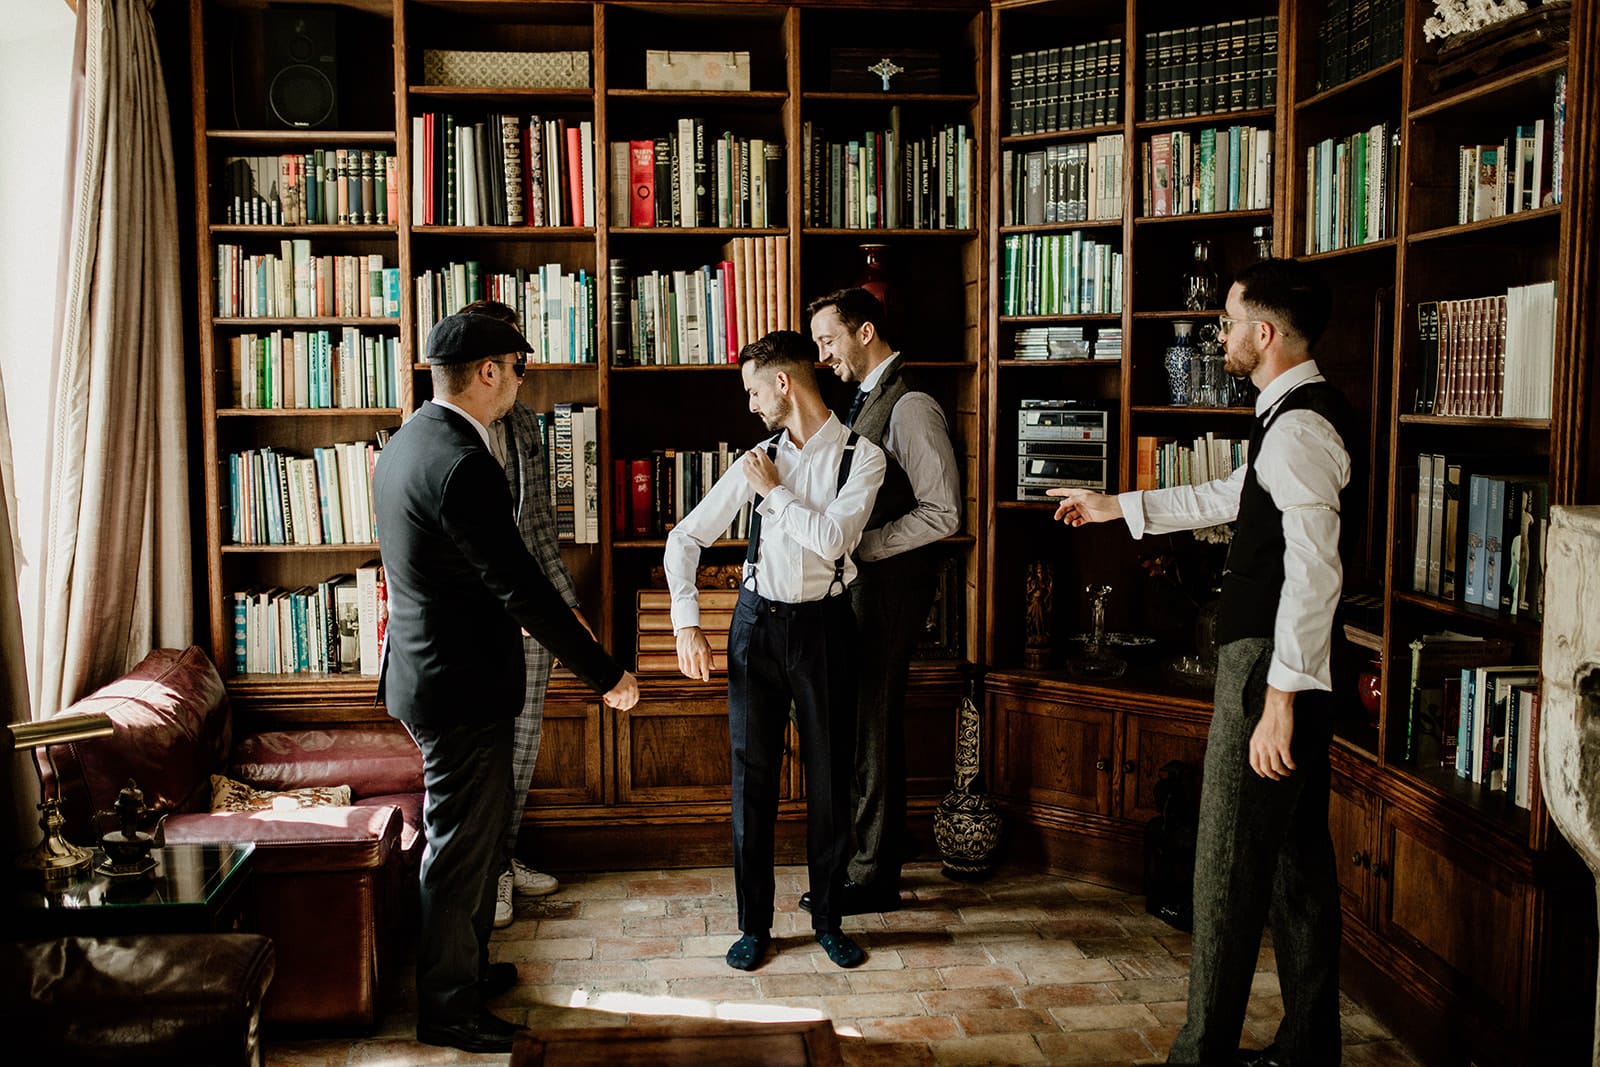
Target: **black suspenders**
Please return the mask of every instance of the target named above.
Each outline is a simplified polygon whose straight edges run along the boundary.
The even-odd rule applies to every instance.
[[[764,497],[757,494],[752,505],[752,516],[746,558],[751,577],[756,579],[759,593],[759,581],[757,569],[762,521],[760,506]],[[836,482],[836,496],[842,491],[848,479],[859,434],[851,430],[843,449]],[[846,556],[842,555],[835,561],[833,577],[826,595],[832,596],[835,583],[842,591],[845,587],[844,572]],[[768,459],[775,459],[778,441],[776,436],[765,446]]]

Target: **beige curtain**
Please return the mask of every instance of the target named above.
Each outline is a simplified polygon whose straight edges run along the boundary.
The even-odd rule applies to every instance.
[[[164,88],[149,0],[79,0],[73,100],[74,150],[59,306],[44,537],[35,718],[46,718],[84,693],[122,673],[153,647],[189,644],[192,632],[191,585],[181,315],[186,304],[180,285],[174,168]]]
[[[30,717],[21,613],[18,596],[17,561],[21,558],[16,513],[12,452],[3,380],[0,380],[0,699],[5,723],[28,722]],[[39,798],[30,753],[3,752],[0,756],[0,787],[12,801],[12,810],[0,825],[0,855],[10,855],[27,839],[27,830],[36,820],[34,806]]]

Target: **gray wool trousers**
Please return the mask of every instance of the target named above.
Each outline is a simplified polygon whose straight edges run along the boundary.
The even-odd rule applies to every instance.
[[[1293,1067],[1320,1067],[1339,1064],[1338,959],[1341,930],[1340,902],[1329,822],[1331,708],[1324,692],[1297,693],[1291,754],[1297,769],[1281,781],[1259,777],[1249,766],[1249,740],[1263,713],[1272,641],[1248,638],[1225,644],[1220,651],[1212,721],[1207,741],[1195,865],[1193,942],[1187,1020],[1169,1052],[1169,1064],[1212,1065],[1234,1064],[1264,927],[1269,916],[1285,1013],[1274,1043]]]

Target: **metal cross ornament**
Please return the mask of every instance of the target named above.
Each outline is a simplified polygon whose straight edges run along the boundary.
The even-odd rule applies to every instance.
[[[890,79],[895,75],[904,72],[905,68],[895,63],[888,57],[884,57],[876,64],[866,69],[870,73],[876,74],[882,79],[882,90],[886,92],[890,90]]]

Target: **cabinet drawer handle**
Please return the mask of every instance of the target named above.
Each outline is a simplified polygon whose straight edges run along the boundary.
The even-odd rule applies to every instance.
[[[1124,761],[1123,768],[1123,774],[1134,774],[1137,768],[1137,762],[1132,760]]]
[[[1352,865],[1359,867],[1367,867],[1370,863],[1370,858],[1368,854],[1364,852],[1358,852],[1352,855],[1351,860]]]
[[[1104,758],[1096,760],[1095,767],[1096,770],[1102,772],[1109,770],[1110,766],[1110,761]]]

